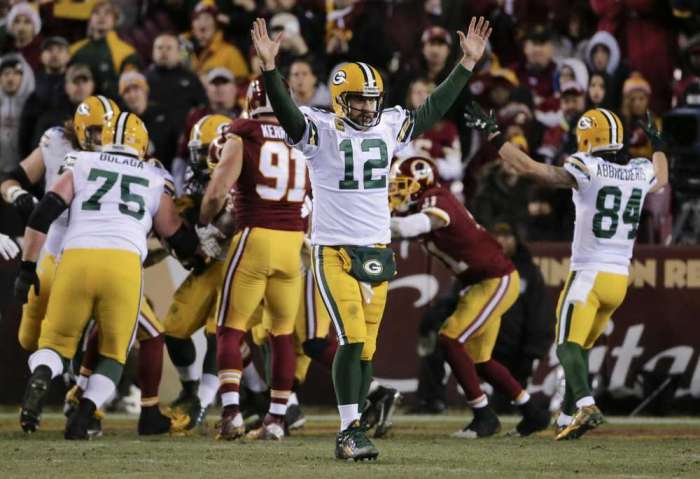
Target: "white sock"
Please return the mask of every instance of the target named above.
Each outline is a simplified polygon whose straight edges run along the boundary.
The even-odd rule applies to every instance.
[[[488,404],[488,400],[487,396],[484,393],[482,396],[473,400],[469,401],[468,400],[468,404],[471,408],[476,409],[482,408],[487,406]]]
[[[232,405],[239,406],[239,392],[226,392],[221,394],[221,398],[222,402],[222,406],[226,407],[227,406],[234,406]]]
[[[90,376],[80,375],[76,380],[77,385],[81,390],[85,391],[86,388],[88,383],[89,377]]]
[[[97,409],[101,408],[104,403],[112,396],[116,389],[116,385],[112,380],[105,376],[100,374],[92,374],[88,381],[87,387],[83,395],[83,397],[92,401],[96,405]]]
[[[243,379],[247,387],[252,391],[256,393],[260,393],[267,390],[267,385],[259,374],[257,369],[252,361],[243,369]]]
[[[292,392],[289,397],[288,399],[287,406],[296,405],[300,404],[299,403],[296,393]]]
[[[198,397],[202,407],[208,407],[214,400],[219,387],[219,381],[217,375],[207,374],[203,374],[198,387]]]
[[[529,393],[525,390],[523,390],[519,395],[513,402],[514,405],[519,406],[526,404],[530,399],[530,397]]]
[[[52,350],[48,349],[39,349],[31,355],[28,360],[29,369],[33,373],[37,367],[43,365],[48,367],[51,371],[52,379],[62,374],[63,372],[63,362],[59,354]]]
[[[582,407],[595,405],[595,401],[593,397],[591,396],[586,396],[576,401],[576,405],[578,409]]]
[[[181,381],[195,381],[200,380],[201,376],[201,369],[197,368],[194,363],[188,366],[175,366]]]
[[[572,416],[570,416],[562,412],[558,415],[557,421],[557,425],[562,427],[566,427],[570,424],[572,420]]]
[[[338,410],[340,415],[341,423],[340,430],[342,431],[346,429],[352,422],[359,419],[360,415],[358,411],[358,404],[348,404],[346,405],[338,405]]]

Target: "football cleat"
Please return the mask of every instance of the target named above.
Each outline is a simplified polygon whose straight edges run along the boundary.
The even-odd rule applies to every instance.
[[[470,439],[484,438],[492,436],[496,434],[500,431],[501,427],[500,421],[494,412],[488,406],[481,408],[477,408],[473,410],[474,414],[472,421],[461,430],[454,433],[450,436],[457,438]]]
[[[594,404],[589,406],[584,406],[578,409],[570,424],[559,433],[557,435],[555,439],[558,440],[577,439],[590,430],[594,429],[605,422],[602,414],[598,407]]]
[[[199,381],[189,381],[183,384],[183,387],[175,400],[170,404],[169,409],[173,411],[178,411],[182,413],[187,413],[194,401],[198,399],[197,393]]]
[[[245,425],[241,413],[237,411],[234,413],[222,413],[222,417],[216,426],[218,430],[216,437],[217,440],[234,440],[243,437],[245,434]]]
[[[78,406],[80,400],[83,394],[83,390],[76,384],[67,391],[64,400],[64,415],[69,418],[73,412]]]
[[[551,421],[551,417],[548,410],[539,407],[531,400],[520,407],[523,415],[521,420],[516,426],[514,430],[510,431],[507,435],[511,437],[525,437],[548,428]]]
[[[280,440],[285,436],[284,423],[284,419],[278,419],[267,413],[262,425],[258,428],[250,431],[246,434],[246,438],[256,440]]]
[[[68,440],[87,440],[92,438],[88,431],[91,420],[94,418],[96,410],[95,404],[90,399],[82,398],[77,409],[74,411],[68,419],[64,432],[64,438]]]
[[[89,419],[87,432],[90,439],[101,437],[103,434],[102,425],[102,421],[105,417],[105,413],[97,408],[90,420]]]
[[[208,407],[203,407],[198,397],[192,403],[187,415],[188,422],[186,426],[186,430],[192,430],[203,425],[204,421],[206,418]]]
[[[342,460],[351,460],[356,461],[377,459],[379,452],[372,442],[367,437],[365,433],[365,428],[361,426],[360,422],[356,420],[346,429],[338,433],[336,439],[335,458]]]
[[[395,410],[401,399],[401,395],[396,389],[380,386],[372,393],[367,397],[367,404],[360,420],[364,427],[368,429],[375,427],[374,438],[378,438],[385,437],[393,426],[392,419]]]
[[[160,410],[158,406],[141,407],[137,429],[139,435],[155,435],[164,434],[170,432],[172,423],[171,417],[164,415]]]
[[[51,380],[51,370],[46,366],[42,366],[37,367],[32,374],[27,384],[20,413],[20,423],[22,430],[26,433],[34,433],[39,426],[42,412],[45,400],[48,393]]]
[[[306,419],[299,405],[298,404],[288,405],[285,416],[285,422],[288,430],[295,430],[300,429],[305,425]]]

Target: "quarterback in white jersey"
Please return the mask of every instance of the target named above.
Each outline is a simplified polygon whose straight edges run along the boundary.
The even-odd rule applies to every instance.
[[[375,459],[379,454],[360,426],[359,406],[364,404],[372,374],[372,362],[388,289],[388,281],[395,273],[393,254],[387,246],[391,239],[388,194],[389,161],[397,150],[441,119],[451,107],[467,83],[475,64],[482,56],[490,31],[488,21],[472,18],[466,35],[458,30],[463,57],[457,66],[417,111],[409,111],[399,107],[383,109],[384,87],[382,77],[376,68],[360,61],[342,64],[332,75],[330,83],[333,111],[329,112],[295,106],[275,65],[275,57],[279,49],[281,37],[269,38],[264,20],[256,19],[252,33],[254,46],[263,63],[263,80],[275,114],[288,135],[288,142],[307,155],[313,194],[312,233],[314,275],[327,311],[335,327],[339,345],[334,361],[333,378],[341,421],[335,452],[338,459]]]
[[[182,259],[192,256],[197,248],[196,234],[184,227],[177,213],[171,196],[164,191],[165,180],[159,169],[142,161],[148,144],[148,134],[141,120],[133,114],[121,113],[105,125],[102,131],[102,151],[68,154],[74,158],[74,167],[63,172],[32,213],[25,234],[25,248],[20,273],[15,284],[15,294],[24,304],[31,286],[39,293],[42,286],[36,272],[36,261],[50,225],[66,208],[70,207],[70,221],[63,242],[62,251],[39,340],[39,349],[30,356],[29,364],[32,375],[28,384],[20,417],[21,427],[28,432],[35,431],[51,379],[63,373],[65,362],[74,356],[83,330],[91,317],[95,319],[99,332],[99,358],[76,412],[68,420],[65,433],[66,439],[86,439],[89,419],[113,392],[121,376],[128,349],[135,335],[141,301],[142,281],[142,263],[147,254],[146,238],[152,227]]]
[[[630,261],[644,200],[647,194],[663,188],[668,182],[667,159],[663,151],[663,139],[649,113],[647,124],[641,125],[655,148],[651,159],[637,158],[626,161],[623,152],[623,126],[617,114],[599,107],[585,112],[579,120],[576,129],[578,152],[567,158],[562,168],[536,162],[504,138],[492,117],[488,117],[474,104],[466,113],[467,121],[490,134],[490,140],[497,148],[500,156],[518,172],[552,187],[572,188],[576,214],[570,273],[558,302],[557,311],[557,354],[565,373],[566,389],[562,412],[557,421],[557,440],[577,438],[604,422],[602,414],[595,404],[588,378],[588,352],[605,329],[609,320],[626,296]]]

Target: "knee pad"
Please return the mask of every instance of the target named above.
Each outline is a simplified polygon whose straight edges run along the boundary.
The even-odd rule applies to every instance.
[[[313,359],[318,360],[321,356],[329,344],[327,338],[313,338],[305,341],[302,346],[305,354],[309,357]]]

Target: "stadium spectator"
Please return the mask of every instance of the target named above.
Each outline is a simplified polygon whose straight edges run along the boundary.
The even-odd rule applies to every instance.
[[[174,120],[160,104],[149,102],[149,87],[145,77],[140,72],[130,71],[121,75],[119,85],[119,92],[126,105],[127,110],[139,116],[146,126],[149,134],[149,146],[147,152],[148,156],[157,158],[166,168],[170,168],[175,155],[180,131]]]
[[[95,90],[95,83],[90,69],[87,65],[81,64],[73,64],[66,69],[64,85],[65,96],[60,96],[61,100],[51,109],[44,112],[37,121],[34,130],[31,144],[37,145],[41,136],[48,128],[56,126],[63,126],[66,121],[72,119],[78,105],[89,96],[94,94]]]
[[[198,3],[192,14],[191,31],[182,37],[188,44],[190,52],[190,60],[193,70],[202,77],[210,70],[220,67],[225,68],[232,72],[235,76],[243,79],[248,77],[249,71],[246,61],[239,49],[225,40],[224,36],[217,23],[218,10],[214,4],[202,1]]]
[[[639,157],[650,158],[653,152],[651,143],[638,123],[646,120],[646,113],[650,108],[650,100],[652,93],[650,84],[637,72],[633,72],[623,85],[623,95],[621,111],[621,117],[624,127],[625,134],[627,135],[626,142],[629,154],[633,157]],[[661,126],[659,117],[656,121],[658,129]]]
[[[608,100],[608,95],[610,87],[609,84],[610,83],[609,76],[605,73],[597,72],[591,74],[586,94],[586,109],[601,107],[604,108],[610,108]]]
[[[216,4],[219,12],[217,16],[218,21],[224,31],[226,37],[243,51],[248,51],[251,45],[251,41],[249,31],[252,24],[256,17],[260,12],[257,4],[255,0],[218,0]]]
[[[150,88],[149,96],[152,101],[160,105],[172,119],[174,124],[184,126],[187,113],[193,108],[204,105],[207,99],[203,86],[198,76],[188,68],[183,65],[180,46],[178,39],[174,34],[165,33],[158,35],[153,44],[153,64],[149,66],[145,74]]]
[[[93,7],[89,20],[86,38],[71,45],[70,50],[73,63],[85,64],[91,69],[96,91],[110,98],[116,98],[118,94],[118,85],[119,75],[126,70],[134,68],[138,69],[140,62],[133,47],[119,38],[115,30],[115,26],[118,20],[118,12],[114,4],[108,0],[101,0]]]
[[[580,60],[576,58],[566,58],[560,62],[557,74],[557,87],[560,92],[561,88],[565,83],[573,81],[577,83],[581,88],[585,88],[589,83],[589,74],[585,64]]]
[[[700,107],[700,32],[689,39],[681,54],[682,78],[674,85],[673,92],[673,106],[691,106]]]
[[[289,70],[289,84],[295,103],[300,106],[308,106],[315,107],[330,108],[331,104],[331,98],[329,89],[323,82],[319,82],[312,61],[307,57],[294,59]]]
[[[271,34],[275,35],[279,33],[283,33],[280,49],[277,58],[277,63],[281,69],[285,70],[294,60],[307,54],[309,49],[300,31],[300,24],[297,18],[291,13],[277,13],[271,19],[269,23]]]
[[[42,42],[42,48],[41,59],[42,67],[36,74],[34,91],[29,97],[25,103],[21,117],[19,135],[21,158],[25,157],[37,146],[33,143],[35,127],[39,118],[44,112],[57,108],[66,101],[65,84],[65,74],[70,57],[68,50],[68,43],[63,37],[49,37]]]
[[[587,46],[585,59],[591,73],[598,73],[605,74],[609,77],[608,102],[613,109],[617,109],[620,105],[621,99],[620,94],[623,83],[627,75],[627,67],[622,63],[619,44],[613,35],[606,31],[598,31],[590,40]]]
[[[9,172],[17,166],[22,158],[19,149],[19,128],[21,112],[27,99],[32,92],[33,85],[26,74],[30,67],[26,64],[18,54],[4,55],[0,60],[0,173]]]
[[[561,84],[560,99],[560,120],[558,125],[547,130],[542,141],[542,145],[537,152],[544,157],[548,163],[562,164],[566,157],[577,151],[576,128],[578,120],[585,111],[585,95],[583,87],[575,80],[567,80]]]
[[[26,2],[20,2],[13,5],[6,18],[6,28],[8,29],[9,37],[4,49],[6,51],[15,51],[21,54],[25,60],[32,68],[35,72],[39,70],[40,64],[41,45],[43,40],[40,33],[42,24],[40,16],[35,7]]]
[[[550,112],[556,109],[558,105],[554,96],[555,90],[555,83],[556,65],[553,59],[552,33],[543,26],[536,26],[531,29],[526,36],[523,48],[524,59],[512,66],[520,83],[530,89],[532,93],[535,107],[537,111]]]

